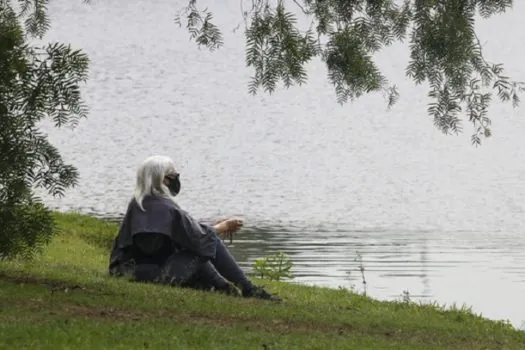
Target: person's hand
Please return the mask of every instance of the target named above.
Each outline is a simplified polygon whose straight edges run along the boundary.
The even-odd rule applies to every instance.
[[[237,231],[242,227],[244,223],[242,219],[240,218],[229,218],[218,223],[214,226],[217,232],[221,237],[221,238],[225,238],[229,236],[231,237],[232,234]]]

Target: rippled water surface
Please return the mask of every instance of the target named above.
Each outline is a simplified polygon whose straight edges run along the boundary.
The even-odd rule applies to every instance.
[[[477,149],[469,145],[470,125],[464,124],[465,133],[457,137],[439,134],[426,114],[425,89],[416,87],[404,77],[408,49],[402,45],[393,46],[376,58],[389,78],[400,87],[401,101],[389,112],[382,95],[370,95],[344,107],[336,104],[333,89],[326,81],[326,70],[320,62],[311,63],[309,85],[266,95],[251,96],[246,92],[250,71],[245,67],[243,33],[232,31],[241,20],[238,1],[208,2],[225,32],[225,48],[213,53],[198,49],[172,21],[183,1],[97,0],[86,6],[79,1],[54,0],[50,6],[53,27],[45,39],[65,41],[85,50],[92,59],[90,79],[84,93],[92,111],[76,130],[57,131],[45,125],[51,139],[81,172],[81,184],[62,199],[46,198],[50,205],[65,210],[78,210],[104,216],[119,216],[130,197],[136,165],[146,156],[159,153],[171,155],[177,161],[183,180],[180,204],[200,219],[242,214],[248,225],[238,236],[231,248],[245,267],[257,257],[278,250],[290,253],[295,263],[296,282],[363,288],[359,265],[364,266],[368,294],[378,298],[399,298],[406,289],[414,299],[469,305],[490,318],[509,319],[518,326],[525,320],[525,211],[524,112],[496,103],[491,110],[494,136]],[[525,27],[519,14],[525,12],[525,4],[517,1],[513,11],[480,24],[479,31],[487,59],[505,62],[511,76],[525,80],[525,70],[522,64],[525,51]]]

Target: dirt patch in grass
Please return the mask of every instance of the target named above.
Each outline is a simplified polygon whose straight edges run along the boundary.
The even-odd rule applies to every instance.
[[[26,284],[41,285],[46,287],[52,290],[66,290],[64,289],[73,290],[77,289],[82,290],[88,290],[87,288],[80,285],[63,281],[54,280],[36,277],[30,276],[18,276],[8,275],[0,272],[0,280],[15,284]]]
[[[28,285],[37,285],[45,287],[50,290],[51,293],[59,292],[63,292],[67,293],[75,291],[92,293],[96,293],[101,295],[105,295],[112,294],[104,291],[93,288],[89,288],[80,284],[60,280],[50,279],[25,275],[10,275],[0,272],[0,281],[21,285],[27,284]]]
[[[326,325],[312,324],[300,322],[292,322],[278,319],[270,320],[258,320],[251,318],[211,315],[207,317],[200,315],[195,315],[190,312],[180,312],[165,310],[143,310],[127,309],[107,307],[91,306],[74,303],[62,302],[57,303],[46,300],[32,298],[9,303],[11,308],[24,309],[33,312],[42,313],[45,309],[47,315],[60,315],[74,317],[83,317],[96,320],[105,321],[130,322],[144,322],[162,319],[173,321],[180,323],[186,323],[225,327],[232,326],[244,326],[246,330],[255,329],[259,331],[276,332],[287,332],[316,333],[320,332],[325,334],[330,333],[340,335],[355,331],[354,327],[347,324],[338,326],[336,325]],[[10,315],[6,318],[15,318],[20,319],[25,317],[23,314],[19,317]],[[391,332],[387,332],[383,335],[388,336],[395,334]]]

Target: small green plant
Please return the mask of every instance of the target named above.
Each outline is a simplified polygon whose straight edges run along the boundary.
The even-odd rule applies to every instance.
[[[356,252],[356,258],[354,258],[354,262],[359,264],[358,265],[358,271],[360,272],[363,288],[362,295],[367,296],[367,282],[365,276],[365,266],[364,268],[363,260],[361,255],[357,250]],[[352,283],[349,288],[352,292],[357,293],[356,286]],[[353,269],[347,272],[347,277],[351,282],[352,278],[352,273]]]
[[[293,266],[293,264],[291,260],[287,254],[280,252],[261,258],[255,260],[254,267],[255,272],[259,275],[260,278],[279,281],[285,278],[292,279],[293,277],[291,270]]]
[[[359,263],[358,267],[360,272],[363,286],[363,295],[366,296],[367,294],[367,282],[365,276],[365,270],[362,257],[360,253],[358,252],[356,252],[357,256],[354,260],[354,261]]]

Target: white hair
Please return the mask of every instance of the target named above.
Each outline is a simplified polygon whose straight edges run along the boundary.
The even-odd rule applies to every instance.
[[[166,156],[157,155],[146,158],[138,168],[136,179],[136,186],[134,192],[134,198],[141,209],[145,211],[142,203],[144,198],[149,195],[165,197],[175,202],[173,197],[170,192],[168,187],[164,183],[165,176],[176,172],[174,162],[171,158]]]

